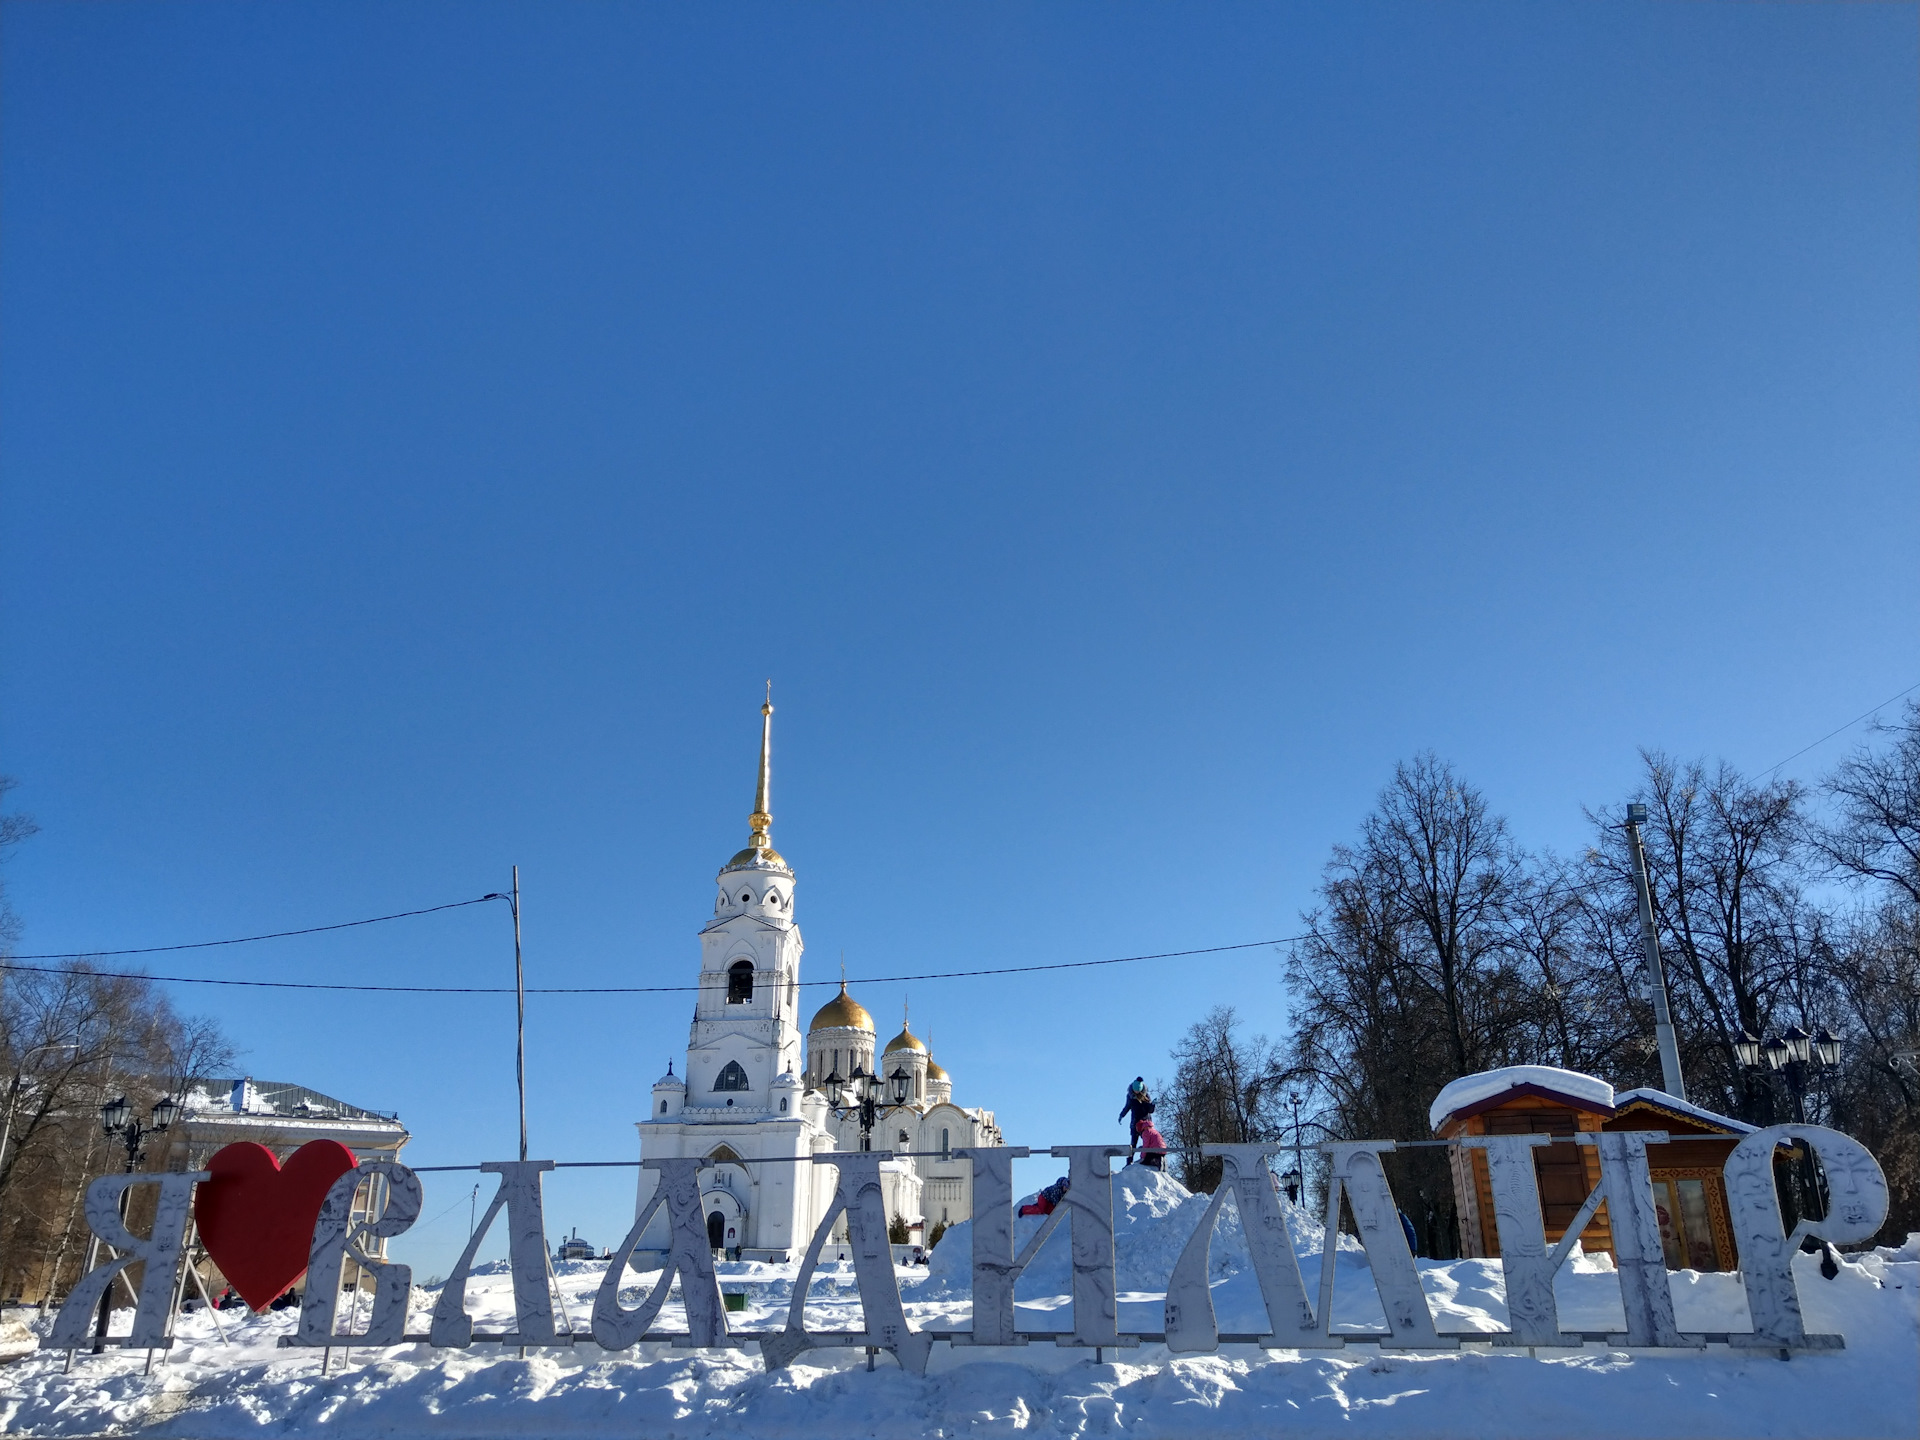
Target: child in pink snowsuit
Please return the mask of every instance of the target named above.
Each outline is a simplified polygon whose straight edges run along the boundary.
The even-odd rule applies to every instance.
[[[1167,1148],[1150,1115],[1142,1120],[1139,1138],[1143,1164],[1150,1168],[1162,1169]]]

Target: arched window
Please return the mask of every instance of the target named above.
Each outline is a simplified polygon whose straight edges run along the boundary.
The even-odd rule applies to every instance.
[[[901,1129],[898,1133],[898,1141],[900,1148],[905,1149],[910,1148],[910,1136],[908,1132]]]
[[[780,1102],[780,1109],[782,1113],[787,1112],[788,1108],[788,1099],[783,1097]]]
[[[717,1164],[730,1163],[741,1164],[741,1158],[733,1148],[723,1143],[710,1152],[709,1158]]]
[[[713,1089],[717,1091],[745,1091],[749,1089],[747,1074],[737,1061],[729,1061],[718,1074]]]
[[[661,1100],[659,1108],[659,1112],[663,1115],[667,1112],[668,1102],[664,1100]]]
[[[733,963],[728,970],[727,1004],[742,1004],[752,1002],[754,986],[754,966],[751,960],[743,959]]]
[[[941,1131],[941,1150],[944,1157],[950,1153],[950,1146],[949,1129],[943,1127]]]

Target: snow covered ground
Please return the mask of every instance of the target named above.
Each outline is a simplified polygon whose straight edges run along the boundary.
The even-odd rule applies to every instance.
[[[770,1376],[756,1349],[686,1351],[655,1343],[612,1355],[591,1344],[528,1353],[480,1344],[465,1352],[409,1346],[335,1354],[327,1376],[316,1352],[278,1349],[295,1315],[226,1313],[227,1344],[206,1314],[182,1316],[172,1357],[144,1375],[144,1352],[82,1358],[63,1376],[64,1354],[33,1355],[0,1368],[0,1430],[13,1436],[129,1433],[194,1440],[280,1435],[493,1437],[498,1436],[796,1437],[1188,1436],[1597,1437],[1914,1437],[1920,1434],[1920,1236],[1901,1248],[1851,1258],[1831,1282],[1804,1256],[1800,1280],[1809,1329],[1846,1335],[1844,1352],[1779,1358],[1718,1348],[1687,1354],[1609,1350],[1384,1352],[1369,1344],[1321,1354],[1227,1346],[1214,1356],[1174,1358],[1156,1344],[1094,1356],[1041,1341],[1008,1350],[937,1346],[925,1377],[902,1373],[884,1353],[871,1373],[860,1351],[816,1351]],[[1165,1281],[1204,1203],[1163,1175],[1133,1166],[1115,1180],[1116,1245],[1123,1327],[1158,1332]],[[1505,1328],[1498,1262],[1421,1263],[1438,1328],[1463,1333]],[[917,1328],[966,1329],[970,1235],[964,1225],[947,1232],[930,1269],[898,1271],[909,1318]],[[1229,1201],[1213,1245],[1214,1296],[1222,1331],[1264,1329],[1264,1315]],[[1567,1328],[1602,1329],[1623,1323],[1616,1281],[1606,1257],[1575,1257],[1555,1286]],[[1015,1290],[1023,1329],[1069,1329],[1067,1233],[1062,1225]],[[1682,1272],[1673,1276],[1677,1317],[1683,1330],[1724,1331],[1748,1328],[1738,1277]],[[729,1316],[736,1330],[784,1325],[795,1266],[722,1265],[722,1289],[745,1293],[749,1308]],[[850,1266],[823,1266],[809,1287],[808,1324],[819,1329],[858,1329],[860,1309]],[[1336,1329],[1381,1327],[1363,1253],[1346,1239],[1337,1266]],[[478,1331],[509,1328],[511,1285],[501,1265],[475,1277],[467,1293]],[[558,1275],[575,1328],[584,1334],[604,1262],[567,1262]],[[1296,1214],[1295,1241],[1311,1291],[1317,1273],[1320,1227]],[[416,1325],[423,1330],[436,1292],[418,1291]],[[675,1301],[658,1324],[679,1327]],[[1017,1244],[1041,1222],[1019,1221]]]

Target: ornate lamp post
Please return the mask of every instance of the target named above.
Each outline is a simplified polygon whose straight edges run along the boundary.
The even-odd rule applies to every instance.
[[[860,1126],[862,1151],[871,1151],[871,1134],[878,1115],[882,1094],[882,1082],[879,1076],[868,1072],[856,1062],[851,1077],[843,1080],[836,1071],[830,1073],[822,1083],[830,1109],[841,1118],[857,1114]],[[885,1084],[893,1106],[905,1104],[912,1078],[903,1067],[896,1067]]]
[[[1737,1064],[1764,1077],[1771,1088],[1775,1074],[1783,1079],[1792,1098],[1795,1122],[1808,1124],[1806,1097],[1810,1080],[1818,1092],[1828,1073],[1840,1065],[1842,1042],[1824,1025],[1810,1033],[1797,1024],[1783,1033],[1763,1040],[1744,1029],[1733,1041]],[[1810,1147],[1798,1146],[1794,1171],[1801,1210],[1814,1219],[1824,1218],[1825,1206]],[[1829,1247],[1823,1246],[1822,1273],[1831,1279],[1838,1272]]]
[[[123,1140],[126,1157],[124,1173],[133,1174],[145,1160],[145,1141],[148,1136],[168,1130],[178,1117],[181,1107],[171,1096],[164,1096],[152,1107],[147,1124],[143,1125],[133,1117],[130,1102],[124,1094],[101,1107],[100,1113],[103,1132],[110,1137],[118,1136]],[[93,1354],[104,1352],[111,1311],[112,1286],[102,1290],[97,1316]],[[119,1203],[121,1219],[126,1217],[129,1192],[123,1189]]]

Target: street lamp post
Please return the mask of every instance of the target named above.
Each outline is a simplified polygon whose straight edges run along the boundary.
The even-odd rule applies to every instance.
[[[164,1096],[152,1107],[147,1124],[143,1125],[133,1117],[131,1105],[126,1096],[122,1095],[100,1107],[103,1132],[110,1137],[118,1136],[123,1140],[126,1156],[124,1173],[133,1174],[145,1160],[145,1142],[148,1136],[168,1130],[177,1118],[181,1107],[171,1096]],[[104,1352],[111,1311],[112,1286],[108,1285],[102,1292],[97,1313],[93,1354]],[[123,1188],[118,1202],[122,1222],[126,1219],[129,1191]]]
[[[516,1074],[519,1108],[519,1158],[523,1163],[528,1157],[528,1138],[525,1083],[525,1057],[524,1034],[525,996],[521,935],[520,896],[518,881],[518,864],[511,867],[511,893],[492,892],[482,898],[486,900],[506,900],[510,906],[514,935],[517,1010],[516,1017]]]
[[[1795,1123],[1809,1124],[1806,1100],[1810,1080],[1817,1091],[1823,1086],[1826,1074],[1840,1065],[1842,1044],[1827,1027],[1821,1026],[1811,1033],[1798,1024],[1783,1033],[1763,1040],[1744,1028],[1732,1043],[1738,1065],[1763,1077],[1771,1090],[1775,1074],[1783,1079],[1792,1098]],[[1813,1219],[1824,1218],[1825,1208],[1811,1148],[1803,1144],[1796,1147],[1795,1176],[1800,1208]],[[1823,1242],[1822,1273],[1831,1279],[1838,1272],[1830,1250]]]
[[[1289,1093],[1286,1099],[1292,1114],[1294,1161],[1293,1167],[1283,1179],[1283,1183],[1287,1185],[1289,1202],[1297,1205],[1299,1195],[1304,1193],[1304,1171],[1301,1126],[1299,1117],[1300,1099],[1298,1093]]]
[[[871,1133],[876,1122],[883,1091],[880,1077],[867,1071],[856,1062],[851,1076],[845,1080],[834,1070],[822,1083],[830,1109],[841,1118],[857,1114],[861,1135],[861,1151],[871,1151]],[[904,1105],[912,1079],[903,1067],[897,1067],[887,1079],[886,1087],[893,1106]]]

